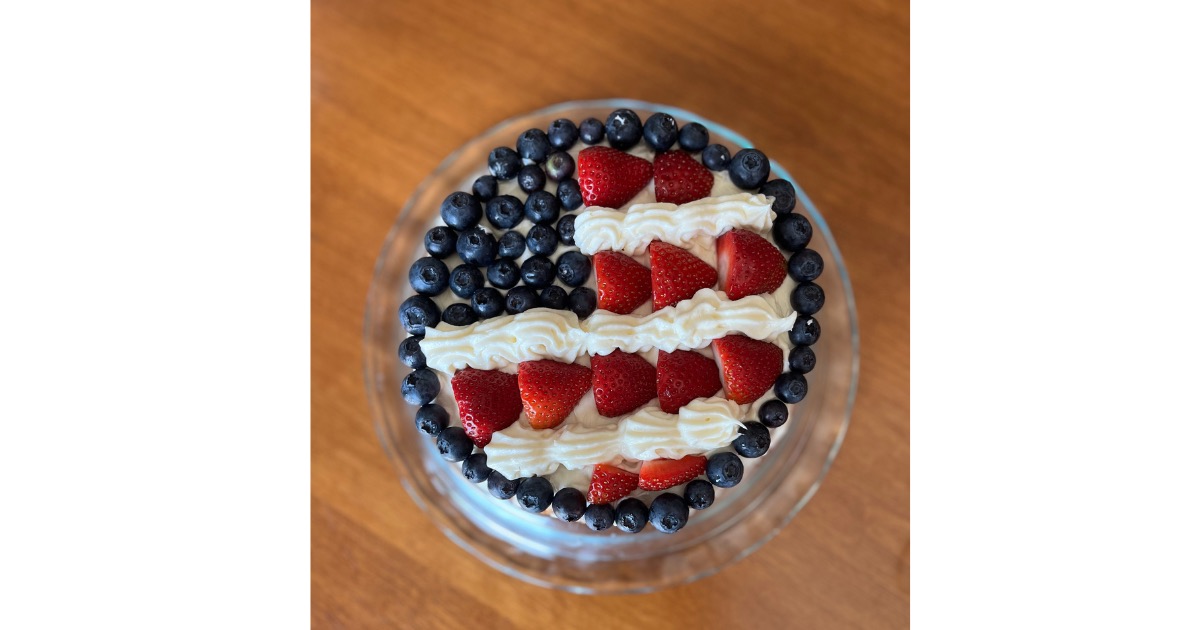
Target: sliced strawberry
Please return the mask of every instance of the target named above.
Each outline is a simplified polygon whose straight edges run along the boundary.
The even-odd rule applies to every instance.
[[[653,304],[655,310],[676,305],[680,301],[691,298],[698,290],[714,286],[717,281],[717,270],[683,249],[661,241],[655,241],[650,244],[649,249]]]
[[[652,491],[663,490],[689,482],[705,471],[707,460],[703,455],[689,455],[679,459],[661,459],[643,462],[638,477],[637,487],[643,490]]]
[[[582,149],[576,159],[579,184],[585,205],[618,208],[627,203],[649,183],[653,175],[654,167],[650,162],[616,149],[600,146],[595,146]]]
[[[628,414],[656,397],[656,371],[654,366],[638,355],[614,350],[610,355],[592,357],[593,385],[597,410],[602,416],[613,417]]]
[[[717,251],[722,286],[730,299],[735,300],[751,295],[773,292],[781,285],[787,273],[787,264],[782,254],[774,245],[754,232],[742,229],[735,229],[719,237],[717,241]]]
[[[521,362],[518,368],[518,383],[523,407],[532,427],[536,429],[552,428],[560,424],[572,411],[577,403],[590,388],[592,380],[590,368],[580,365],[549,360]]]
[[[454,397],[457,403],[464,430],[480,449],[489,443],[493,432],[505,429],[518,419],[522,409],[522,405],[518,383],[518,376],[497,371],[465,368],[454,375],[451,381]]]
[[[619,252],[604,251],[594,254],[592,261],[595,272],[598,291],[598,308],[619,314],[629,314],[652,296],[651,271],[632,258]]]
[[[702,164],[685,151],[673,150],[656,155],[653,164],[653,174],[656,201],[675,204],[682,204],[709,196],[711,192],[714,180],[712,173]]]
[[[738,404],[748,404],[755,401],[772,388],[777,378],[782,371],[783,353],[780,347],[765,341],[759,341],[740,335],[729,335],[712,342],[724,380],[724,384],[728,399]]]
[[[678,413],[679,409],[695,399],[711,397],[721,390],[722,386],[717,365],[715,361],[697,352],[682,350],[671,352],[659,351],[656,369],[657,377],[657,392],[660,408],[666,413]]]
[[[629,472],[611,465],[603,464],[598,464],[594,468],[588,491],[587,499],[589,503],[612,503],[625,497],[638,487],[639,477],[637,473]]]

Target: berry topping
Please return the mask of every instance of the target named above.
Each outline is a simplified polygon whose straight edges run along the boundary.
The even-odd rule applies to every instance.
[[[476,227],[460,233],[457,244],[457,250],[459,255],[466,263],[481,267],[489,265],[494,262],[497,250],[496,238],[480,227]]]
[[[528,129],[519,136],[516,142],[516,149],[519,156],[524,159],[539,163],[545,161],[551,150],[551,145],[548,137],[546,133],[540,129]]]
[[[615,510],[610,504],[606,503],[589,505],[584,512],[583,520],[589,528],[595,531],[601,531],[607,529],[613,525],[615,520]]]
[[[498,183],[496,178],[491,175],[483,175],[476,179],[472,186],[472,193],[481,201],[485,202],[498,195]]]
[[[517,178],[518,184],[521,190],[527,193],[530,193],[536,190],[541,190],[545,187],[546,181],[546,174],[538,165],[525,165],[519,172]]]
[[[696,510],[703,510],[712,505],[715,500],[715,492],[712,484],[708,481],[700,479],[696,479],[688,483],[684,490],[684,497],[685,501],[690,508]]]
[[[653,301],[654,310],[676,305],[681,301],[691,298],[698,290],[714,286],[718,279],[717,270],[683,249],[661,241],[650,243],[649,252]]]
[[[766,182],[770,172],[770,163],[766,155],[757,149],[742,149],[735,154],[729,164],[729,172],[732,183],[744,190],[757,190]]]
[[[534,513],[539,513],[550,507],[553,495],[553,489],[549,481],[541,477],[530,477],[522,481],[517,488],[516,497],[517,504],[527,511]]]
[[[739,430],[740,435],[732,442],[733,449],[744,458],[756,458],[766,454],[771,442],[771,437],[767,427],[756,421],[745,422],[744,428]]]
[[[562,208],[566,211],[572,211],[579,208],[583,204],[583,199],[579,183],[574,179],[566,179],[558,184],[556,191],[556,195],[560,202]]]
[[[575,225],[576,215],[566,214],[559,219],[557,226],[557,231],[559,238],[563,244],[570,246],[575,245],[574,237],[575,233]]]
[[[517,174],[522,165],[521,159],[517,152],[508,147],[497,147],[490,152],[488,159],[488,166],[493,176],[500,180],[512,180]]]
[[[718,260],[721,283],[730,300],[736,300],[751,295],[773,292],[781,285],[787,273],[787,265],[783,256],[777,248],[756,233],[742,229],[735,229],[720,236],[717,241]]]
[[[708,145],[709,139],[709,132],[705,126],[696,122],[692,122],[685,125],[680,129],[679,136],[679,143],[682,149],[691,152],[697,152],[702,150]]]
[[[552,254],[557,248],[559,239],[557,230],[553,227],[547,224],[536,224],[528,232],[526,238],[526,244],[530,252],[536,255],[546,256]]]
[[[421,295],[415,295],[405,300],[399,308],[399,317],[403,326],[408,333],[414,335],[424,335],[427,327],[435,327],[441,322],[441,314],[436,304],[428,297]]]
[[[477,268],[471,265],[463,264],[456,267],[451,271],[449,279],[449,289],[457,296],[465,298],[469,298],[484,285],[484,277],[482,272]]]
[[[786,405],[778,400],[774,399],[766,402],[759,408],[758,413],[759,421],[765,426],[772,428],[776,428],[785,424],[788,419],[788,410]]]
[[[729,335],[712,342],[723,377],[728,399],[738,404],[748,404],[755,401],[772,388],[776,379],[782,371],[783,353],[779,347],[766,341],[760,341],[739,335]]]
[[[572,290],[568,297],[568,309],[577,315],[581,321],[591,315],[595,310],[597,306],[597,298],[596,294],[592,289],[585,287],[579,287]]]
[[[618,314],[629,314],[651,297],[652,291],[651,271],[632,258],[619,252],[603,251],[596,254],[593,259],[599,296],[599,308]]]
[[[718,366],[715,361],[697,352],[684,350],[677,350],[672,352],[659,351],[656,372],[657,393],[660,407],[666,413],[678,413],[679,409],[697,398],[710,398],[722,389]]]
[[[810,282],[818,278],[823,271],[824,262],[820,254],[814,250],[808,249],[803,249],[792,255],[788,262],[789,275],[798,282]]]
[[[435,437],[441,433],[448,426],[449,418],[449,414],[442,406],[435,404],[428,404],[420,407],[415,415],[415,425],[420,432]]]
[[[651,400],[657,395],[656,386],[656,368],[637,354],[615,351],[608,355],[592,356],[593,385],[596,407],[601,416],[614,417],[630,413]]]
[[[524,253],[526,246],[526,237],[519,232],[515,231],[510,231],[503,234],[498,242],[498,256],[502,258],[514,259],[518,258]]]
[[[671,115],[657,111],[649,117],[644,125],[643,134],[648,144],[658,152],[668,151],[675,144],[679,134],[676,121]]]
[[[472,452],[473,448],[471,440],[461,427],[447,427],[439,433],[436,440],[436,447],[443,458],[449,461],[456,462],[465,460]]]
[[[423,257],[415,262],[409,270],[409,281],[413,288],[420,294],[433,296],[441,293],[447,288],[449,281],[449,269],[442,261],[432,257]]]
[[[559,151],[550,155],[547,160],[546,167],[546,175],[551,181],[560,182],[569,178],[575,173],[575,163],[573,158],[567,153]]]
[[[463,303],[455,303],[448,306],[444,311],[442,316],[444,323],[455,326],[465,326],[476,322],[478,317],[470,305]]]
[[[479,200],[469,193],[457,191],[450,194],[443,202],[440,209],[441,218],[449,226],[457,230],[465,230],[473,227],[479,223],[483,215],[483,209]]]
[[[481,452],[471,454],[463,461],[462,470],[464,477],[469,481],[473,483],[481,483],[487,480],[492,471],[487,465],[487,457],[486,453]]]
[[[810,316],[806,317],[802,316],[797,319],[789,333],[789,341],[794,345],[812,345],[816,343],[820,336],[821,330],[819,323],[816,318]]]
[[[789,369],[800,374],[806,374],[810,372],[814,369],[816,362],[816,356],[810,346],[796,346],[790,352],[788,358]]]
[[[510,229],[516,227],[524,217],[524,205],[519,199],[511,195],[500,195],[489,200],[486,205],[485,212],[490,223],[498,229]]]
[[[688,507],[683,498],[671,493],[663,493],[656,497],[651,504],[649,518],[650,522],[660,531],[668,534],[677,532],[687,524],[689,513]]]
[[[538,302],[538,297],[536,292],[532,288],[525,286],[518,286],[509,291],[505,298],[505,311],[511,315],[519,314],[537,306]]]
[[[591,387],[592,381],[591,370],[586,366],[549,360],[520,362],[518,369],[518,381],[522,405],[533,429],[547,429],[556,427],[572,412],[575,406]]]
[[[554,284],[543,289],[539,296],[539,307],[548,308],[558,310],[566,310],[568,297],[566,290]]]
[[[426,367],[426,359],[420,347],[419,343],[423,337],[417,336],[409,336],[404,339],[399,346],[398,351],[398,355],[402,362],[409,367],[415,369]]]
[[[642,131],[642,124],[639,116],[630,109],[619,109],[612,112],[607,118],[605,125],[605,131],[612,147],[621,151],[631,148],[641,139]]]
[[[705,472],[707,459],[701,455],[689,455],[679,459],[661,459],[643,462],[639,473],[638,488],[649,491],[664,490],[688,482]]]
[[[790,252],[798,251],[806,247],[811,239],[813,233],[811,224],[803,215],[795,213],[778,216],[772,228],[772,235],[776,243],[783,249]]]
[[[802,316],[812,315],[819,311],[823,306],[825,301],[825,296],[823,291],[819,285],[812,283],[800,283],[793,290],[790,297],[790,302],[793,309]]]
[[[682,204],[707,197],[711,192],[714,180],[713,174],[698,161],[685,151],[676,150],[659,154],[655,157],[653,165],[653,176],[656,201],[665,203]]]
[[[473,309],[481,320],[498,316],[505,310],[505,298],[498,290],[489,287],[477,290],[472,296],[471,303]]]
[[[556,273],[554,264],[547,256],[536,255],[525,260],[522,264],[520,270],[521,277],[527,286],[536,289],[547,287],[553,283]]]
[[[604,139],[605,131],[604,123],[595,118],[587,118],[581,122],[579,129],[580,138],[586,145],[593,145],[599,143]]]
[[[571,119],[561,118],[550,123],[547,135],[551,146],[560,150],[566,150],[573,146],[576,141],[579,137],[579,130]]]
[[[773,197],[772,210],[780,215],[792,212],[796,204],[796,192],[794,186],[786,180],[776,179],[768,182],[760,188],[759,193],[768,196]]]
[[[487,486],[490,493],[495,497],[502,500],[506,500],[512,498],[516,493],[521,480],[510,480],[497,471],[493,470],[489,475],[487,481]]]
[[[649,518],[649,510],[643,502],[636,498],[626,498],[619,503],[616,509],[615,522],[618,528],[628,533],[636,533],[645,528]]]
[[[594,467],[587,496],[588,502],[593,504],[613,502],[623,498],[638,487],[638,474],[605,464],[599,464]]]
[[[654,169],[651,163],[643,159],[609,147],[590,147],[580,152],[578,158],[578,179],[585,205],[615,208],[619,208],[635,197],[650,181],[653,176]]]
[[[722,452],[709,457],[706,469],[706,474],[713,485],[723,488],[729,488],[738,484],[741,480],[744,470],[744,466],[736,454],[729,452]]]
[[[806,397],[808,390],[808,386],[806,378],[801,374],[797,372],[787,372],[779,375],[774,385],[775,395],[784,402],[791,404],[798,403]]]
[[[464,429],[478,447],[487,446],[493,432],[506,428],[516,421],[522,410],[522,405],[517,375],[509,374],[493,370],[481,370],[469,367],[455,373],[451,381],[452,388]]]
[[[446,226],[436,226],[428,231],[424,239],[424,246],[429,254],[440,259],[445,258],[454,253],[457,241],[457,233],[452,229]]]
[[[591,259],[577,251],[569,251],[562,254],[557,260],[557,274],[559,279],[569,287],[578,287],[586,282],[591,273]],[[595,296],[592,292],[593,302]]]
[[[713,144],[704,148],[701,155],[702,161],[707,168],[714,171],[722,171],[727,169],[731,161],[731,154],[725,146],[718,144]]]
[[[542,190],[537,190],[530,194],[525,203],[525,215],[532,223],[552,223],[557,219],[561,206],[559,199],[552,193]]]
[[[573,522],[582,518],[587,506],[585,496],[579,489],[572,487],[564,487],[555,494],[552,500],[552,508],[556,517],[567,522]]]

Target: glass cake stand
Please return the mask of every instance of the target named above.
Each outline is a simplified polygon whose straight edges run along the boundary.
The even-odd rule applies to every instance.
[[[512,146],[519,134],[530,127],[545,129],[551,121],[564,116],[578,123],[589,116],[603,120],[614,108],[632,108],[645,120],[654,110],[670,113],[682,124],[696,120],[708,127],[712,143],[723,143],[733,152],[753,144],[725,126],[675,107],[622,99],[562,103],[501,122],[450,154],[412,195],[387,236],[369,290],[364,326],[364,367],[367,393],[377,433],[407,492],[448,537],[481,560],[507,574],[530,583],[580,593],[616,593],[645,592],[702,578],[751,554],[781,530],[813,497],[834,459],[848,427],[858,376],[858,331],[850,282],[841,256],[826,223],[798,183],[773,160],[771,175],[795,183],[799,207],[811,220],[815,232],[809,247],[822,254],[827,266],[818,282],[825,289],[826,303],[817,315],[822,333],[815,347],[818,367],[807,375],[810,390],[805,400],[792,407],[789,423],[773,431],[770,451],[760,459],[747,461],[746,476],[737,487],[718,491],[714,506],[692,513],[686,528],[669,536],[649,527],[635,535],[614,528],[595,533],[579,522],[566,524],[553,517],[523,513],[512,501],[500,502],[464,479],[460,464],[447,462],[438,455],[434,440],[414,429],[414,409],[401,398],[400,383],[408,370],[397,358],[397,345],[406,335],[396,316],[400,302],[413,293],[406,278],[409,265],[424,254],[422,239],[448,193],[469,188],[473,179],[486,171],[487,153],[496,146]]]

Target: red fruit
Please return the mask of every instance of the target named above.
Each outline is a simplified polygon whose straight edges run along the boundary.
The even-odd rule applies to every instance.
[[[714,180],[712,173],[702,164],[685,151],[673,150],[656,155],[653,164],[653,175],[656,201],[675,204],[682,204],[709,196],[711,192]]]
[[[518,380],[521,399],[531,426],[535,429],[544,429],[556,427],[571,413],[575,406],[591,386],[591,371],[588,367],[571,363],[563,363],[551,360],[521,362],[518,367]]]
[[[667,489],[690,481],[705,471],[707,460],[703,455],[689,455],[677,460],[669,459],[661,459],[643,462],[638,477],[637,487],[643,490],[652,491]]]
[[[481,448],[488,444],[493,433],[508,427],[519,418],[522,407],[517,375],[494,371],[465,368],[454,375],[451,381],[454,397],[458,406],[464,430],[476,445]]]
[[[656,397],[656,368],[638,355],[614,350],[610,355],[592,357],[593,386],[597,410],[602,416],[613,417],[630,413]]]
[[[652,296],[651,271],[632,258],[618,252],[604,251],[595,254],[592,259],[598,290],[598,308],[619,314],[629,314]]]
[[[659,351],[656,369],[657,375],[657,392],[660,408],[667,413],[678,413],[679,409],[695,399],[711,397],[721,390],[722,386],[716,362],[697,352],[682,350],[671,352]]]
[[[717,241],[717,252],[723,287],[729,298],[734,300],[751,295],[773,292],[781,285],[787,273],[787,264],[781,252],[767,240],[755,233],[744,229],[735,229],[719,237]]]
[[[616,149],[600,146],[594,146],[583,149],[576,159],[579,184],[585,205],[618,208],[627,203],[649,183],[653,175],[654,168],[650,162]]]
[[[766,341],[759,341],[740,335],[729,335],[712,342],[723,376],[728,399],[738,404],[748,404],[754,402],[774,386],[775,381],[782,371],[783,353],[779,347]]]
[[[656,241],[650,244],[649,249],[653,304],[655,310],[676,305],[680,301],[691,298],[698,290],[714,286],[718,278],[717,270],[683,249],[660,241]]]
[[[626,496],[638,487],[639,477],[637,473],[629,472],[608,464],[598,464],[594,468],[588,492],[587,499],[589,503],[612,503]]]

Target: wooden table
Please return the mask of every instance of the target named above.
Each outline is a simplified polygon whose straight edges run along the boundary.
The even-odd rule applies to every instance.
[[[315,0],[312,4],[312,615],[313,627],[500,628],[551,627],[731,627],[892,628],[908,626],[909,482],[908,7],[902,2],[871,0],[753,3],[726,2],[428,2],[385,0]],[[505,117],[564,100],[620,96],[674,104],[728,124],[792,171],[827,218],[846,258],[858,303],[862,341],[860,390],[851,427],[840,455],[817,496],[781,534],[752,556],[708,579],[650,595],[586,597],[545,590],[508,578],[472,558],[440,533],[404,492],[374,434],[362,384],[360,327],[373,264],[390,225],[412,190],[452,149]]]

